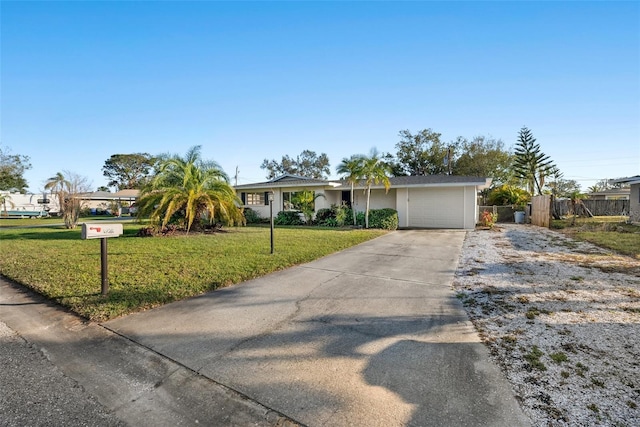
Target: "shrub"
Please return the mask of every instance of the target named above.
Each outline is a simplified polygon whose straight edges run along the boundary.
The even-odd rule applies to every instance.
[[[336,207],[335,216],[338,226],[344,226],[344,225],[352,222],[353,215],[351,209],[345,206],[338,206],[340,207]]]
[[[244,211],[244,216],[247,224],[257,224],[262,223],[266,221],[268,222],[268,217],[267,219],[263,218],[255,211],[250,208],[245,208]]]
[[[334,227],[341,227],[350,222],[352,217],[351,211],[348,207],[341,205],[332,205],[330,209],[328,208],[319,209],[316,213],[315,223],[318,225]]]
[[[480,223],[483,227],[487,227],[492,228],[497,221],[498,217],[497,212],[496,214],[492,213],[487,210],[484,210],[481,215],[480,219]]]
[[[338,221],[334,218],[327,218],[322,224],[322,225],[330,227],[337,227],[339,226]]]
[[[315,219],[318,224],[323,225],[328,219],[335,218],[335,213],[333,209],[327,208],[321,208],[323,209],[319,209],[316,213]]]
[[[524,206],[529,202],[531,197],[528,192],[517,187],[506,184],[492,189],[489,194],[487,200],[490,205],[507,205]]]
[[[282,211],[277,214],[274,220],[274,225],[302,225],[303,221],[300,219],[299,212],[295,211]]]
[[[398,227],[398,216],[397,211],[393,209],[386,208],[384,209],[370,210],[369,215],[369,228],[377,228],[389,230],[396,230]]]

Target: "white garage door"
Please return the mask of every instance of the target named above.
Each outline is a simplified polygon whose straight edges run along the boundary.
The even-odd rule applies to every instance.
[[[458,188],[409,189],[408,216],[408,227],[414,227],[437,228],[464,228],[464,188]]]

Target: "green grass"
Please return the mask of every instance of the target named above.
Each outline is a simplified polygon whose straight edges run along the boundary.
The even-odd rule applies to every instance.
[[[383,230],[351,230],[300,228],[275,228],[275,254],[270,254],[270,229],[259,227],[231,228],[222,233],[140,238],[135,236],[141,225],[125,223],[123,237],[108,239],[108,252],[110,290],[107,297],[100,296],[100,240],[80,240],[80,229],[68,230],[58,227],[20,228],[0,228],[0,274],[26,286],[85,317],[94,320],[104,320],[182,299],[310,261],[384,234]]]
[[[562,232],[577,240],[590,242],[594,244],[640,260],[640,226],[627,224],[622,220],[626,217],[594,217],[592,218],[578,218],[574,226],[570,226],[571,219],[557,220],[552,221],[552,228],[557,229]]]
[[[566,354],[562,352],[554,352],[556,353],[552,353],[549,355],[552,360],[556,363],[560,363],[568,361],[568,358]]]
[[[531,368],[543,371],[547,371],[547,367],[544,364],[540,359],[544,354],[536,345],[533,345],[529,353],[525,354],[523,357],[529,364]]]

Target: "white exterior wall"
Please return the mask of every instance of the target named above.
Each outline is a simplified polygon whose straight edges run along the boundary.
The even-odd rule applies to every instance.
[[[331,190],[324,190],[325,198],[320,197],[316,201],[316,210],[320,209],[318,202],[322,202],[325,208],[330,208],[332,204],[338,206],[341,204],[342,190],[337,191]]]
[[[315,200],[315,211],[317,212],[319,209],[330,208],[333,202],[332,203],[333,198],[330,192],[328,193],[327,193],[323,190],[319,190],[314,192],[317,197]],[[321,194],[324,196],[319,196],[317,195]]]
[[[464,204],[463,208],[465,213],[464,224],[464,229],[474,229],[479,220],[479,216],[477,200],[478,199],[477,194],[476,187],[472,186],[464,187]]]
[[[265,218],[269,218],[270,213],[269,206],[259,206],[253,205],[249,206],[245,205],[244,208],[249,208],[258,214],[260,217]],[[274,203],[274,217],[277,213],[276,206]]]
[[[408,188],[400,188],[396,190],[396,209],[398,213],[399,224],[397,225],[401,228],[405,228],[408,227]]]
[[[396,209],[396,193],[397,189],[391,189],[387,192],[383,189],[372,189],[370,199],[370,209],[380,209],[387,208]],[[354,189],[354,200],[355,198],[354,206],[356,211],[364,212],[366,209],[367,195],[365,190],[361,189]]]

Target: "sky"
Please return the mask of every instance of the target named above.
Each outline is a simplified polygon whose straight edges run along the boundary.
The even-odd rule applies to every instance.
[[[328,154],[334,179],[336,167],[343,158],[372,150],[395,153],[399,130],[433,129],[445,142],[482,135],[502,140],[509,149],[516,144],[519,130],[526,125],[566,178],[577,180],[584,190],[599,180],[640,175],[640,2],[497,1],[493,2],[330,2],[98,1],[78,2],[0,1],[0,146],[11,153],[29,156],[32,168],[25,173],[30,192],[41,192],[47,179],[62,170],[85,176],[95,189],[108,183],[101,169],[112,154],[184,154],[191,146],[202,145],[202,158],[217,161],[234,183],[243,184],[266,181],[266,171],[260,168],[263,160],[299,155],[305,149]]]

